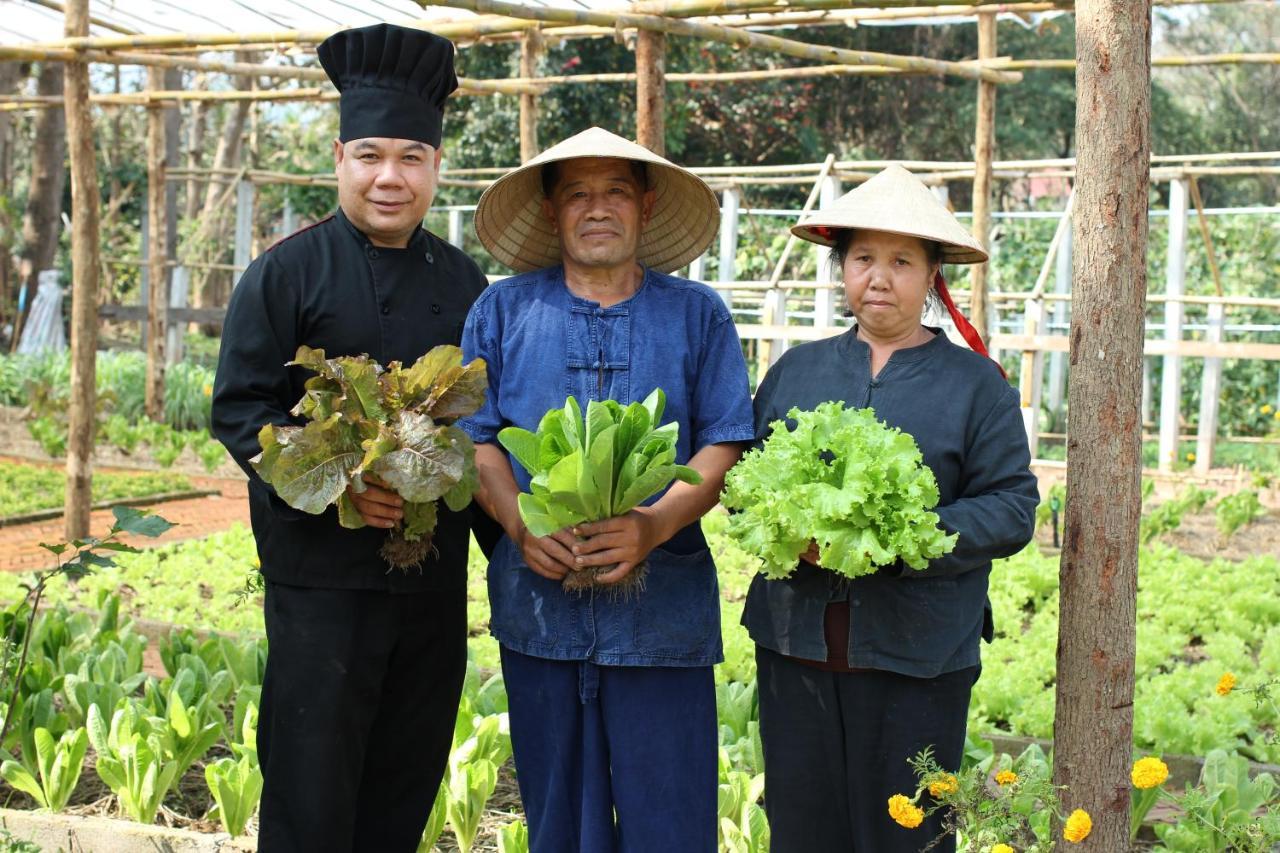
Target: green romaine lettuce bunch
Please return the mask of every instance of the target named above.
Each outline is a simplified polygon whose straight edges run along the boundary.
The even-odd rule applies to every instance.
[[[953,550],[957,537],[938,529],[939,516],[931,511],[939,499],[937,484],[912,437],[879,422],[872,409],[846,409],[838,402],[826,402],[809,412],[793,408],[786,416],[797,425],[789,430],[785,420],[776,420],[762,448],[748,452],[728,474],[722,504],[733,511],[726,531],[743,549],[762,558],[762,573],[771,580],[790,576],[812,539],[819,545],[820,566],[849,577],[863,576],[900,559],[914,569],[924,569],[929,561]]]
[[[527,528],[534,536],[543,536],[580,523],[621,516],[677,480],[697,485],[702,479],[695,469],[675,463],[679,425],[675,421],[658,427],[665,407],[665,393],[657,388],[643,401],[624,406],[613,400],[589,401],[584,415],[576,399],[570,395],[563,408],[552,409],[543,416],[536,433],[516,427],[507,427],[497,434],[499,441],[531,475],[531,491],[518,496],[519,513]],[[572,572],[565,581],[567,587],[589,586],[597,572]]]
[[[310,420],[304,427],[266,424],[258,435],[263,452],[250,461],[254,468],[289,506],[316,515],[336,503],[341,526],[354,529],[365,524],[346,491],[349,485],[363,492],[365,475],[374,475],[405,500],[403,521],[389,535],[381,555],[393,566],[404,569],[419,563],[428,553],[437,518],[437,499],[456,512],[467,506],[478,483],[472,441],[452,423],[480,408],[487,385],[486,366],[481,358],[464,365],[459,347],[436,346],[407,369],[393,361],[385,368],[367,356],[326,358],[324,350],[301,346],[290,364],[305,367],[319,374],[306,381],[306,393],[290,413]]]

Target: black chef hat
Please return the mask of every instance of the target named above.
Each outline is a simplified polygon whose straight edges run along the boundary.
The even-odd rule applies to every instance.
[[[444,103],[458,85],[453,63],[453,47],[450,41],[427,31],[386,24],[338,31],[321,43],[317,50],[322,66],[340,93],[340,137],[341,142],[370,137],[381,137],[416,140],[438,148],[441,140]]]

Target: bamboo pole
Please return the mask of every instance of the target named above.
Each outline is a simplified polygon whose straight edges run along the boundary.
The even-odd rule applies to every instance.
[[[728,84],[742,82],[787,79],[804,79],[829,76],[879,76],[902,75],[908,73],[895,68],[869,65],[824,65],[816,66],[767,69],[731,72],[673,72],[663,74],[666,83]],[[608,83],[635,83],[638,76],[632,72],[609,73],[546,76],[534,79],[528,78],[511,78],[508,82],[533,84],[545,89],[557,85],[574,85]]]
[[[761,322],[766,325],[776,322],[780,304],[785,307],[785,293],[778,286],[790,255],[798,239],[793,233],[788,233],[788,238],[770,277]],[[835,154],[829,154],[823,164],[800,214],[801,218],[812,209],[820,196],[822,188],[835,163]],[[761,340],[757,352],[757,376],[762,378],[773,362],[774,340]],[[779,345],[786,342],[778,340]]]
[[[973,235],[984,248],[989,244],[992,169],[994,142],[996,86],[986,81],[978,81],[974,153],[975,167],[972,191]],[[989,266],[986,262],[973,265],[971,276],[970,319],[979,336],[985,341],[989,338],[987,319],[986,295]],[[997,48],[997,21],[995,13],[984,13],[978,16],[978,56],[980,61],[995,57]]]
[[[500,13],[542,21],[556,21],[662,32],[770,51],[801,58],[832,63],[860,65],[881,65],[926,73],[957,76],[970,79],[982,79],[999,83],[1017,82],[1022,78],[1015,72],[1008,72],[961,63],[867,51],[856,51],[817,45],[721,26],[647,15],[531,6],[506,0],[417,0],[423,3],[482,12]]]
[[[161,102],[157,100],[149,104],[147,112],[148,212],[149,288],[147,304],[148,317],[144,403],[146,415],[154,421],[162,422],[164,413],[165,347],[167,333],[168,277],[165,267],[167,242],[165,177],[166,159],[166,132]],[[164,68],[153,67],[148,70],[148,86],[154,89],[164,88]]]
[[[1217,295],[1222,296],[1224,292],[1221,277],[1221,273],[1216,258],[1213,242],[1210,235],[1204,211],[1204,207],[1197,180],[1195,176],[1191,176],[1189,181],[1191,197],[1197,212],[1197,222],[1206,250],[1207,258],[1215,285]]]
[[[114,52],[33,46],[0,45],[0,60],[47,61],[85,61],[102,64],[150,66],[276,79],[294,79],[328,82],[328,77],[322,68],[272,65],[240,62],[226,62],[145,52]],[[468,95],[481,94],[526,94],[537,91],[528,83],[505,80],[489,80],[459,77],[459,88],[454,94]],[[181,95],[170,95],[176,99],[195,100],[200,98],[201,92],[185,92]]]
[[[638,35],[635,52],[636,77],[637,131],[637,142],[660,156],[665,155],[665,72],[666,38],[665,33],[643,30]]]
[[[67,63],[64,83],[66,122],[72,196],[72,222],[71,245],[73,285],[72,293],[70,403],[66,468],[65,531],[67,539],[83,539],[89,535],[95,404],[95,362],[97,343],[97,315],[99,264],[99,212],[100,202],[94,146],[95,137],[89,98],[91,88],[88,65],[83,62]],[[70,37],[82,36],[89,31],[88,0],[68,0],[66,7],[66,34]]]
[[[520,157],[522,163],[527,162],[539,153],[538,138],[538,98],[536,93],[520,94],[520,114],[519,118],[520,138]],[[538,30],[530,29],[524,33],[521,39],[520,68],[521,76],[526,80],[531,80],[537,77],[538,60],[542,52],[542,39]]]

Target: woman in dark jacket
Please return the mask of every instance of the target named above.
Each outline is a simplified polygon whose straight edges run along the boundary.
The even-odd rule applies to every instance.
[[[753,579],[743,620],[757,646],[761,725],[766,771],[765,804],[771,827],[773,853],[894,853],[923,850],[954,851],[955,838],[943,838],[943,812],[936,812],[913,830],[895,824],[886,807],[890,795],[913,792],[918,784],[907,761],[928,746],[942,767],[955,770],[961,761],[970,691],[980,672],[979,639],[993,636],[987,589],[992,560],[1016,553],[1031,539],[1038,496],[1016,394],[946,292],[940,264],[984,262],[988,255],[920,181],[895,165],[794,227],[797,237],[832,247],[856,327],[837,337],[798,346],[785,353],[764,378],[754,401],[758,439],[791,408],[812,409],[829,399],[874,410],[878,419],[913,436],[938,483],[940,527],[959,536],[954,550],[919,572],[899,563],[850,581],[821,568],[813,546],[789,579]],[[929,300],[940,298],[973,350],[953,344],[941,330],[921,324]]]

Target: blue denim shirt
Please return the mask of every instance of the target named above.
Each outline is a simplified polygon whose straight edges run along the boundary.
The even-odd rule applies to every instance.
[[[705,445],[752,440],[754,431],[749,382],[738,336],[729,313],[717,293],[703,285],[647,269],[636,295],[607,309],[570,293],[560,266],[512,277],[492,285],[476,300],[465,325],[462,345],[465,359],[481,357],[487,360],[489,386],[484,407],[459,424],[476,443],[496,444],[497,431],[511,424],[534,431],[544,414],[573,394],[584,407],[588,400],[614,399],[624,404],[643,399],[657,387],[668,397],[663,422],[679,422],[677,461],[684,463]],[[529,570],[515,544],[504,535],[492,556],[488,572],[492,633],[503,646],[527,655],[562,660],[585,660],[604,665],[657,666],[703,666],[722,661],[718,587],[712,557],[696,521],[650,554],[644,590],[626,600],[605,592],[574,594]],[[529,490],[529,473],[512,459],[512,468],[521,490]]]

